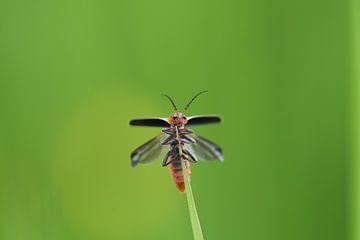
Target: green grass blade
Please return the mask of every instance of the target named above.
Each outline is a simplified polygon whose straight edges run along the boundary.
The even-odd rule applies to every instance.
[[[360,151],[359,147],[360,141],[360,109],[359,111],[360,103],[360,41],[360,2],[357,0],[352,0],[350,6],[351,12],[350,13],[352,31],[351,32],[351,43],[352,67],[351,71],[353,82],[352,94],[353,98],[353,109],[352,123],[354,131],[352,142],[353,158],[353,163],[351,175],[353,188],[350,197],[352,206],[349,209],[350,221],[348,221],[352,223],[351,230],[351,235],[352,239],[360,239],[360,189],[359,191],[360,183],[360,176],[359,172],[360,166]]]
[[[203,235],[199,218],[197,212],[191,186],[190,179],[190,178],[187,173],[184,161],[183,162],[183,158],[181,162],[183,175],[184,177],[185,187],[185,191],[186,193],[189,212],[192,228],[193,232],[194,240],[204,240]],[[179,146],[179,155],[182,156],[182,150]],[[178,131],[176,127],[177,137],[178,135]],[[180,138],[178,138],[179,144],[180,146]]]
[[[197,212],[194,199],[190,182],[189,177],[184,177],[187,176],[187,172],[185,166],[184,161],[182,161],[182,166],[184,178],[186,193],[188,205],[189,212],[191,221],[194,238],[196,240],[204,240],[203,236],[200,221]]]

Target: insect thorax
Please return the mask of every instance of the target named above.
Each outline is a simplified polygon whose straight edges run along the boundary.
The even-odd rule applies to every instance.
[[[183,128],[178,129],[178,133],[175,128],[165,128],[167,129],[163,129],[163,132],[169,135],[162,144],[165,145],[170,145],[170,149],[168,153],[163,162],[163,166],[165,166],[171,163],[172,162],[180,162],[181,159],[190,161],[191,162],[195,162],[197,161],[195,157],[190,151],[185,148],[185,145],[190,144],[194,144],[195,140],[189,136],[189,135],[193,133],[193,131],[189,129]],[[181,149],[182,155],[180,158],[179,153],[179,146]],[[177,136],[177,132],[178,134],[180,139],[178,141]],[[167,161],[169,157],[171,160],[171,162]]]

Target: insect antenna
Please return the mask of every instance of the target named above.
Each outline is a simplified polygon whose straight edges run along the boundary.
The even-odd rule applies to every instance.
[[[177,117],[178,115],[178,110],[174,102],[171,98],[171,97],[166,94],[160,94],[162,95],[169,99],[173,106],[175,111],[176,111]]]
[[[202,91],[196,94],[190,101],[185,108],[183,112],[184,114],[185,112],[189,107],[191,104],[200,94],[208,92],[208,90],[204,90],[206,91]]]

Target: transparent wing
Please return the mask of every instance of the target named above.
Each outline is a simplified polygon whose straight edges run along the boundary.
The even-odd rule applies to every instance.
[[[152,162],[152,161],[160,159],[160,158],[165,152],[168,148],[168,146],[164,145],[162,145],[162,143],[166,137],[166,133],[162,133],[157,136],[153,138],[136,149],[132,152],[131,157],[131,163],[132,167],[135,167],[138,163],[142,163],[144,164]]]
[[[213,115],[201,115],[199,116],[194,116],[188,117],[188,121],[187,124],[188,126],[192,126],[208,124],[220,123],[221,122],[221,118],[219,116]]]
[[[191,152],[195,157],[198,160],[210,161],[211,160],[218,160],[223,161],[224,159],[221,148],[216,144],[202,137],[195,134],[190,134],[189,136],[195,140],[195,143],[186,145],[187,150]]]
[[[168,127],[170,126],[166,118],[137,118],[129,120],[131,121],[128,123],[133,126],[140,126],[157,127]]]

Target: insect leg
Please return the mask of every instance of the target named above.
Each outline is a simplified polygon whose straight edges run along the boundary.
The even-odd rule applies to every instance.
[[[193,131],[189,129],[185,128],[184,128],[180,129],[180,130],[179,134],[182,135],[190,134],[194,132]]]
[[[171,163],[171,161],[168,161],[171,151],[168,151],[164,158],[162,162],[162,166],[164,167]]]
[[[198,162],[193,159],[186,159],[190,162],[192,163],[196,163]]]
[[[176,134],[173,129],[169,128],[165,128],[167,129],[163,129],[162,132],[163,132],[170,135],[175,135]]]
[[[183,149],[183,152],[187,155],[191,157],[187,159],[190,160],[188,161],[195,163],[197,162],[197,160],[195,156],[189,151],[185,149]]]
[[[171,135],[167,138],[166,139],[162,144],[163,145],[168,145],[174,143],[176,140],[176,138],[173,138],[175,137]]]
[[[193,142],[191,142],[185,139],[181,139],[181,143],[182,145],[185,144],[193,144]]]
[[[195,140],[192,138],[184,135],[180,137],[182,138],[180,139],[185,140],[190,143],[195,143]]]

